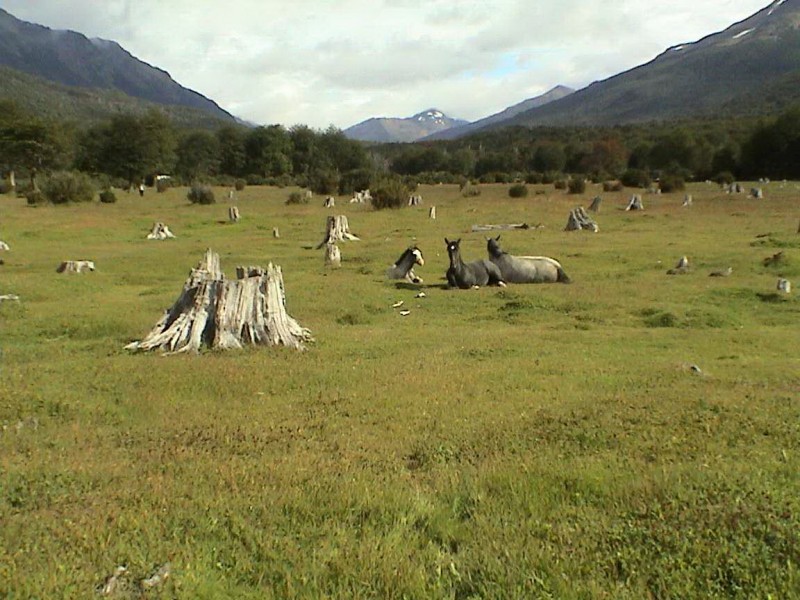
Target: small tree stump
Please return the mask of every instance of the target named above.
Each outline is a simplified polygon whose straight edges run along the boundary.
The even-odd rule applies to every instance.
[[[690,194],[686,194],[682,205],[684,207],[688,207],[692,206],[693,202],[693,196]]]
[[[85,271],[94,271],[95,269],[94,261],[84,260],[80,260],[76,261],[72,260],[63,261],[56,270],[59,273],[81,273]]]
[[[435,220],[436,218],[436,208],[435,206],[431,206],[429,210],[429,218]]]
[[[588,209],[590,211],[594,212],[598,212],[600,207],[601,202],[602,200],[600,196],[596,196],[592,201]]]
[[[347,216],[343,215],[328,216],[326,223],[326,234],[325,238],[316,248],[318,249],[329,243],[334,243],[347,240],[359,241],[359,238],[350,232]]]
[[[0,251],[9,251],[10,249],[9,245],[3,241],[0,241]]]
[[[410,195],[408,201],[408,205],[411,206],[417,206],[421,204],[422,202],[422,196],[417,194],[415,195]]]
[[[327,243],[326,247],[324,259],[324,265],[336,268],[341,266],[341,253],[339,247],[334,243]]]
[[[237,223],[240,219],[240,215],[238,207],[234,206],[230,206],[228,212],[229,221],[232,223]]]
[[[583,207],[578,207],[570,211],[570,212],[565,229],[566,231],[589,230],[595,232],[599,230],[597,223],[589,217],[586,211]]]
[[[328,196],[325,200],[323,204],[323,207],[327,208],[331,208],[335,207],[335,198],[332,196]]]
[[[14,193],[16,190],[16,183],[15,172],[16,171],[12,170],[9,173],[9,183],[11,192]]]
[[[751,188],[750,193],[750,195],[754,198],[759,199],[763,199],[763,192],[762,188]]]
[[[200,263],[191,272],[178,299],[143,340],[126,345],[126,349],[140,351],[159,350],[169,353],[198,352],[203,346],[222,349],[235,349],[250,345],[282,345],[301,350],[305,349],[305,343],[313,341],[310,331],[300,326],[285,310],[286,300],[281,268],[270,263],[266,269],[259,267],[237,267],[237,274],[243,276],[236,280],[226,280],[220,269],[219,255],[209,249]]]
[[[779,278],[777,284],[777,290],[787,294],[791,293],[791,282],[788,280],[783,278]]]
[[[635,193],[631,198],[625,210],[627,211],[636,210],[644,210],[642,202],[641,196]]]
[[[276,227],[274,227],[272,233],[274,238],[278,239],[279,237],[280,239],[280,233],[278,228]]]
[[[161,240],[175,238],[175,236],[165,224],[160,222],[156,222],[153,226],[151,232],[147,235],[147,239],[152,240]]]
[[[671,275],[680,274],[685,274],[689,272],[689,262],[687,256],[682,256],[674,268],[668,270],[667,274]]]

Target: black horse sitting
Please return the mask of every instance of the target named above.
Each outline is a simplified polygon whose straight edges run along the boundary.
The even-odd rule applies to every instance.
[[[413,246],[406,249],[397,261],[390,267],[386,270],[386,276],[390,279],[405,279],[411,283],[418,284],[424,281],[414,273],[413,268],[415,265],[424,266],[424,259],[419,247]]]
[[[484,259],[464,264],[460,254],[460,238],[452,242],[445,237],[450,264],[446,274],[448,284],[452,287],[466,289],[494,284],[505,287],[505,283],[498,267],[490,261]]]

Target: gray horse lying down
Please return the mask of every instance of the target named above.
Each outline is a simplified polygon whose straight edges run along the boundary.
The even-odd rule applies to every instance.
[[[499,244],[500,235],[495,238],[487,238],[487,248],[489,255],[489,260],[498,267],[502,275],[503,280],[509,283],[552,283],[556,282],[571,283],[571,279],[567,275],[559,262],[551,258],[542,256],[515,256],[503,251]]]
[[[484,259],[464,264],[460,254],[460,239],[452,241],[445,238],[450,264],[446,274],[447,281],[450,286],[466,289],[483,286],[489,284],[494,284],[505,287],[505,283],[498,267],[493,263]]]

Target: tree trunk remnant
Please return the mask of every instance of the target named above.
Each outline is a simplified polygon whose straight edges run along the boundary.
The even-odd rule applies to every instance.
[[[690,194],[686,194],[682,205],[684,207],[689,207],[693,205],[693,196]]]
[[[788,280],[783,278],[779,278],[777,284],[777,290],[787,294],[791,293],[791,282]]]
[[[335,206],[335,198],[332,196],[327,196],[323,204],[323,207],[328,208],[334,208]]]
[[[15,172],[16,171],[12,170],[9,173],[9,182],[12,194],[16,191],[16,183]]]
[[[170,230],[168,226],[161,222],[156,222],[153,226],[150,233],[147,235],[147,239],[152,240],[161,240],[175,238],[175,236]]]
[[[160,350],[168,354],[190,352],[197,352],[204,346],[223,349],[237,349],[249,345],[282,345],[301,350],[305,350],[305,343],[313,341],[310,331],[297,323],[285,310],[285,292],[281,268],[270,263],[266,269],[259,267],[237,267],[238,280],[226,280],[220,269],[219,255],[209,249],[200,263],[191,272],[178,299],[143,340],[126,345],[126,349],[143,351]]]
[[[570,211],[570,212],[565,230],[568,231],[589,230],[595,232],[599,230],[596,222],[589,217],[586,211],[583,207],[578,207]]]
[[[589,207],[588,210],[594,212],[598,212],[600,207],[600,205],[602,200],[600,196],[596,196],[592,201],[592,202]]]
[[[10,249],[9,245],[3,241],[0,241],[0,251],[9,251]]]
[[[625,210],[627,211],[636,210],[644,210],[642,202],[641,196],[635,193],[631,198]]]
[[[493,230],[501,230],[524,229],[529,229],[532,227],[526,223],[521,223],[517,224],[485,224],[471,225],[471,232],[481,232]]]
[[[232,223],[237,223],[240,219],[240,215],[238,207],[234,206],[230,206],[228,212],[229,221]]]
[[[359,238],[350,232],[348,220],[346,215],[327,216],[326,227],[326,234],[325,238],[315,249],[321,248],[327,244],[332,243],[334,244],[338,242],[348,240],[359,241]]]
[[[436,208],[435,206],[431,206],[429,210],[429,218],[435,220],[436,218]]]
[[[94,271],[95,269],[94,261],[84,260],[80,260],[76,261],[72,260],[63,261],[56,270],[59,273],[80,273],[86,271]]]
[[[274,228],[273,229],[273,237],[277,239],[280,238],[280,233],[278,228],[276,227]]]
[[[324,261],[325,265],[336,268],[341,266],[341,253],[339,247],[334,243],[327,243],[326,246]]]

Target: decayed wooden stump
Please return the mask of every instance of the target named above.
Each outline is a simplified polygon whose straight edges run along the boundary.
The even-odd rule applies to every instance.
[[[147,235],[147,239],[152,240],[158,240],[171,239],[176,237],[165,224],[160,222],[154,223],[150,233]]]
[[[666,274],[672,275],[681,274],[685,274],[689,272],[689,262],[687,256],[682,256],[674,268],[668,270]]]
[[[422,202],[422,196],[418,194],[414,194],[409,196],[408,203],[409,206],[417,206],[421,204]]]
[[[644,210],[642,202],[641,196],[635,193],[631,198],[625,210],[627,211],[636,210]]]
[[[350,240],[359,241],[359,238],[350,232],[348,220],[346,215],[327,216],[326,227],[326,234],[325,239],[315,248],[318,249],[330,243],[334,244],[341,241]]]
[[[276,227],[274,228],[273,229],[273,237],[277,239],[280,238],[280,233],[278,228]]]
[[[689,207],[693,205],[693,197],[692,195],[687,193],[685,196],[682,206],[685,207]]]
[[[234,206],[230,206],[228,212],[229,221],[232,223],[237,223],[240,219],[240,215],[238,207]]]
[[[341,266],[341,254],[340,250],[336,244],[332,243],[327,243],[325,253],[324,260],[325,266],[336,267]]]
[[[335,198],[332,196],[327,196],[323,204],[323,207],[327,208],[331,208],[335,207]]]
[[[238,280],[226,280],[220,269],[219,255],[208,249],[204,258],[190,274],[178,299],[143,340],[126,345],[126,349],[146,351],[161,350],[167,353],[198,352],[202,346],[224,349],[242,348],[247,345],[282,345],[302,350],[307,342],[313,341],[310,331],[297,323],[285,310],[285,293],[281,269],[270,262],[266,269],[259,267],[237,267]]]
[[[93,261],[85,260],[80,260],[76,261],[72,260],[68,260],[61,263],[56,270],[59,273],[80,273],[86,271],[95,271],[95,266]]]
[[[435,220],[436,218],[436,208],[435,206],[431,206],[429,210],[429,218]]]
[[[588,209],[590,211],[594,212],[598,212],[599,210],[602,199],[600,196],[596,196],[592,201]]]
[[[471,232],[481,232],[493,230],[501,230],[524,229],[529,229],[532,227],[526,223],[521,223],[515,224],[475,224],[471,226]]]
[[[0,251],[9,251],[10,249],[9,245],[3,241],[0,241]]]
[[[791,293],[791,282],[788,280],[783,278],[779,278],[777,284],[777,290],[787,294]]]
[[[599,230],[597,223],[589,217],[586,211],[583,207],[578,207],[570,211],[567,224],[565,228],[566,231],[587,230],[595,232]]]

